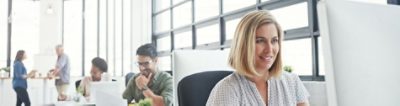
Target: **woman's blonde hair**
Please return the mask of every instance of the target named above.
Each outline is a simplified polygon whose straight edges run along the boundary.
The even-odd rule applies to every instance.
[[[267,24],[274,24],[277,29],[279,41],[279,51],[274,62],[271,67],[268,71],[270,72],[269,76],[275,76],[275,77],[279,76],[282,70],[281,47],[283,36],[282,31],[280,26],[272,15],[268,11],[264,10],[257,10],[259,11],[254,11],[247,14],[243,18],[239,23],[236,29],[232,43],[230,52],[229,57],[229,65],[239,73],[248,77],[261,76],[261,74],[256,71],[254,58],[255,56],[255,46],[256,30],[261,26]]]

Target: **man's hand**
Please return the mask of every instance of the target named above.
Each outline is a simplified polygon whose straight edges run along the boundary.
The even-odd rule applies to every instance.
[[[150,73],[148,77],[147,77],[142,74],[141,74],[135,79],[136,85],[139,89],[143,89],[143,87],[148,85],[149,82],[151,77],[152,77],[152,73]]]

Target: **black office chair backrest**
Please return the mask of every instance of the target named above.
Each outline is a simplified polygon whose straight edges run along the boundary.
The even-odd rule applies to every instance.
[[[125,80],[125,85],[126,87],[129,81],[129,79],[130,81],[132,77],[133,78],[135,74],[136,73],[130,72],[127,74],[126,73]]]
[[[205,71],[207,72],[202,72],[190,75],[182,79],[178,84],[178,101],[180,106],[205,106],[206,103],[208,99],[210,93],[213,88],[220,80],[229,75],[234,71]]]

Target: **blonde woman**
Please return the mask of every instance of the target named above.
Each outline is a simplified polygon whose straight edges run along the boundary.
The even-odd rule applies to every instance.
[[[229,65],[236,71],[218,82],[211,92],[206,105],[211,106],[263,106],[267,105],[272,106],[308,106],[308,100],[309,94],[302,83],[298,76],[293,74],[282,71],[281,44],[282,44],[283,36],[281,28],[273,16],[267,10],[262,10],[249,13],[243,17],[237,26],[229,56]]]

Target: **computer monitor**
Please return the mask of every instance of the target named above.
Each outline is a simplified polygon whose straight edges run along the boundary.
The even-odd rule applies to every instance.
[[[400,12],[400,6],[390,5],[371,4],[365,3],[340,0],[321,0],[317,6],[319,24],[326,70],[326,75],[325,77],[327,85],[328,102],[330,106],[400,106],[400,88]]]

